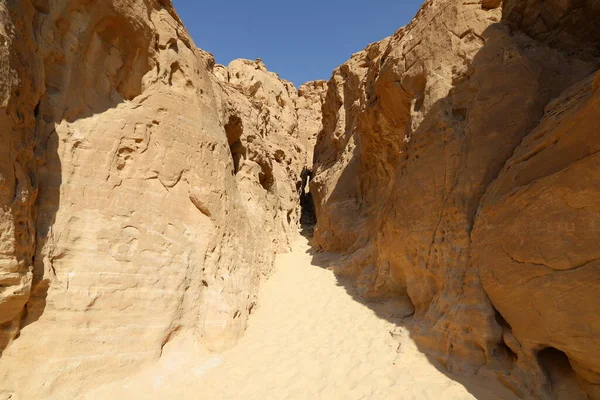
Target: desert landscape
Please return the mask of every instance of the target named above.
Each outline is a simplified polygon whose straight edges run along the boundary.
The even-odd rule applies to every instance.
[[[218,64],[209,49],[197,48],[170,0],[0,0],[0,400],[47,399],[600,399],[600,121],[600,0],[426,0],[410,23],[355,54],[332,72],[331,79],[308,82],[298,87],[268,69],[261,59]]]

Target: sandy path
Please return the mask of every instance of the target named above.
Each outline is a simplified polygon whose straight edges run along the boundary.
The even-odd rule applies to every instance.
[[[332,272],[314,264],[306,239],[300,238],[295,245],[293,252],[278,257],[274,275],[263,285],[260,295],[260,308],[252,315],[247,333],[236,347],[218,356],[213,356],[200,363],[182,359],[183,353],[175,353],[149,371],[116,387],[112,385],[94,393],[90,398],[106,398],[115,394],[122,398],[162,398],[270,400],[299,399],[473,399],[465,388],[436,369],[416,347],[405,330],[379,318],[370,308],[353,299],[344,287],[340,285]],[[393,339],[390,331],[398,334]]]

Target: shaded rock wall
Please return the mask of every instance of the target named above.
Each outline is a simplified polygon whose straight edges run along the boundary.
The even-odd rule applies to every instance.
[[[0,53],[2,105],[0,131],[0,273],[0,386],[5,392],[30,398],[75,397],[90,388],[123,376],[160,357],[166,344],[185,334],[210,351],[231,346],[243,333],[255,302],[260,279],[270,273],[275,253],[287,249],[299,221],[298,187],[306,160],[305,150],[298,138],[294,88],[255,62],[237,61],[228,68],[235,77],[226,81],[210,55],[196,48],[168,0],[120,1],[38,0],[0,3]]]
[[[597,28],[597,23],[600,18],[600,3],[596,0],[567,0],[563,1],[555,0],[548,1],[536,0],[504,0],[503,22],[512,28],[526,33],[532,37],[554,47],[560,48],[570,54],[586,58],[590,56],[600,54],[600,32]]]
[[[597,225],[600,219],[599,203],[600,187],[597,181],[600,122],[600,95],[597,74],[568,89],[547,105],[545,114],[540,122],[525,138],[486,193],[472,234],[472,262],[479,272],[481,282],[492,303],[507,323],[505,330],[517,353],[526,352],[532,357],[549,349],[565,356],[563,361],[555,357],[549,360],[549,366],[562,362],[575,371],[581,383],[592,398],[600,398],[600,368],[598,357],[600,350],[597,290],[600,279],[600,267],[597,241],[600,234]]]
[[[315,151],[314,178],[311,188],[317,212],[314,244],[326,250],[346,252],[346,261],[336,267],[338,273],[353,278],[365,298],[409,298],[415,307],[413,336],[432,357],[450,371],[472,372],[487,367],[519,396],[548,398],[561,395],[561,387],[576,387],[566,393],[597,396],[598,350],[598,301],[591,291],[598,286],[594,227],[600,221],[594,197],[596,192],[593,144],[599,118],[592,75],[599,67],[595,37],[598,20],[596,2],[575,2],[559,13],[564,2],[544,4],[542,13],[560,16],[550,33],[534,32],[527,18],[543,6],[533,2],[461,2],[453,0],[427,1],[412,22],[387,39],[369,46],[333,72],[323,108],[323,127]],[[566,368],[556,373],[548,370],[547,355]],[[579,43],[571,52],[565,35]]]

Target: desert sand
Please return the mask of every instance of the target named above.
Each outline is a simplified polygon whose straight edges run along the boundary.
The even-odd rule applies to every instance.
[[[351,287],[343,284],[327,266],[336,264],[337,256],[331,253],[313,254],[306,238],[298,237],[291,252],[277,256],[275,272],[261,287],[259,307],[252,313],[246,333],[237,346],[221,354],[190,354],[192,344],[184,339],[175,340],[171,350],[167,350],[159,363],[133,377],[89,393],[87,399],[121,398],[219,399],[328,399],[475,399],[464,386],[438,370],[417,347],[404,327],[380,316],[386,304],[369,304],[358,301]],[[486,388],[480,387],[476,394],[480,398],[507,398],[496,392],[486,397]],[[394,306],[399,322],[402,312],[401,303]]]

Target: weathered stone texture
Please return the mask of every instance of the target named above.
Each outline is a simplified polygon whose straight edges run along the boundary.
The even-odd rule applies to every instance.
[[[597,396],[600,350],[597,345],[600,304],[592,291],[599,286],[595,226],[599,224],[594,143],[600,118],[592,77],[599,65],[593,46],[580,46],[572,53],[561,33],[542,37],[515,21],[515,15],[529,19],[517,2],[485,2],[427,1],[411,23],[383,41],[369,46],[335,71],[323,106],[323,129],[315,150],[315,175],[311,189],[316,203],[317,217],[314,244],[326,250],[346,252],[346,261],[337,267],[338,273],[352,277],[364,296],[374,298],[409,297],[415,308],[413,335],[432,356],[449,370],[470,372],[485,367],[493,371],[519,395],[549,397],[558,393],[556,379],[567,382],[571,377],[555,378],[542,360],[550,352],[576,374],[582,392]],[[565,18],[577,18],[577,25],[560,18],[557,26],[568,27],[570,37],[597,44],[587,33],[597,34],[597,12],[582,13],[572,8]]]
[[[2,105],[0,120],[0,320],[0,388],[25,398],[73,398],[89,388],[136,371],[140,365],[158,359],[165,345],[178,336],[188,336],[210,351],[232,346],[243,333],[256,300],[260,280],[270,273],[276,252],[288,249],[299,220],[298,183],[307,158],[298,136],[295,103],[296,89],[255,62],[237,61],[229,68],[240,76],[233,82],[221,82],[211,56],[195,47],[168,0],[105,1],[53,0],[0,2],[0,58]],[[265,92],[247,90],[258,81]]]

